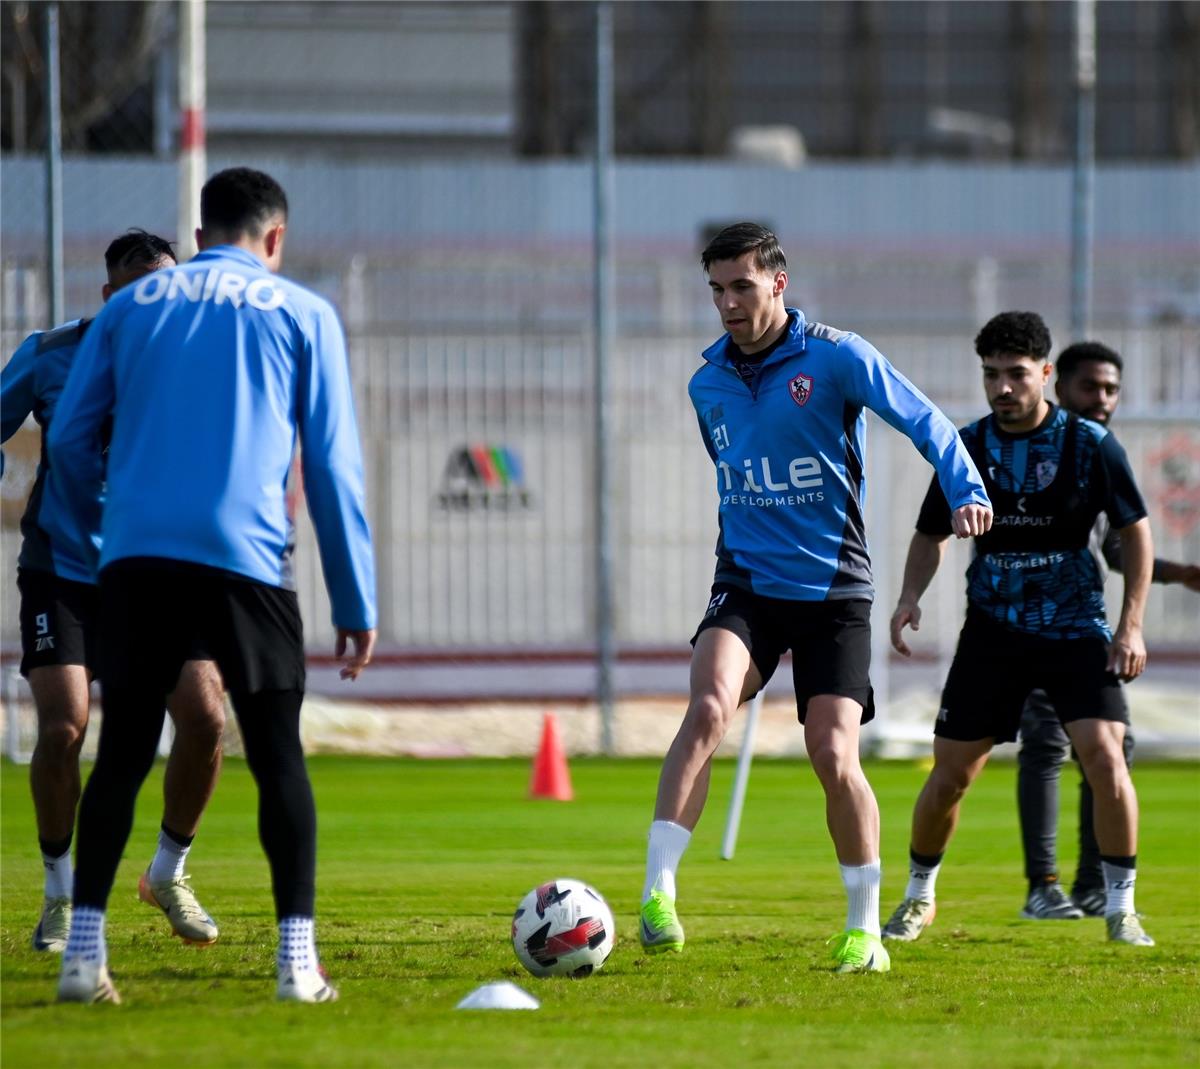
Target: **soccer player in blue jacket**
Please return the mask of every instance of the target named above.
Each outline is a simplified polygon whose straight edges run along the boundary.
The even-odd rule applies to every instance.
[[[1122,749],[1129,717],[1121,683],[1140,676],[1147,660],[1141,624],[1153,563],[1152,537],[1146,510],[1122,447],[1104,427],[1050,403],[1043,394],[1051,372],[1049,331],[1035,312],[1005,312],[990,319],[975,340],[991,415],[965,428],[961,434],[982,472],[996,512],[992,530],[978,538],[967,576],[967,615],[942,694],[934,730],[934,765],[914,807],[910,845],[910,879],[902,902],[884,928],[885,939],[914,941],[934,919],[936,876],[957,823],[960,801],[984,766],[995,743],[1015,740],[1026,700],[1035,689],[1044,692],[1074,746],[1094,796],[1094,823],[1106,888],[1105,914],[1109,941],[1152,946],[1134,908],[1138,817],[1137,798]],[[900,597],[890,624],[893,647],[908,656],[903,628],[920,624],[919,600],[938,568],[951,524],[942,489],[934,484],[925,497],[908,554]],[[1125,592],[1115,633],[1106,621],[1103,578],[1089,542],[1101,512],[1120,537]]]
[[[80,791],[79,755],[89,718],[89,685],[97,669],[98,593],[90,566],[68,545],[52,544],[42,527],[60,505],[43,451],[21,526],[23,536],[16,581],[20,592],[21,672],[29,680],[39,726],[29,772],[45,878],[43,910],[32,939],[33,950],[60,953],[65,949],[71,920],[72,869],[70,849]],[[218,927],[199,903],[184,874],[185,860],[220,772],[224,705],[220,678],[193,665],[166,699],[177,730],[164,778],[164,812],[157,851],[139,883],[139,897],[165,912],[176,934],[192,945],[208,946],[218,938]],[[55,417],[56,407],[81,342],[93,319],[81,319],[29,336],[0,373],[1,441],[7,441],[32,413],[45,436]],[[176,265],[170,242],[135,228],[113,240],[105,252],[107,280],[102,289],[103,300],[148,273]],[[98,528],[85,533],[89,543],[99,539]]]
[[[239,167],[212,176],[201,191],[200,253],[187,264],[147,276],[114,296],[89,330],[67,383],[47,445],[74,527],[87,530],[95,512],[101,473],[96,442],[112,420],[98,570],[101,590],[103,723],[98,758],[80,804],[73,924],[59,981],[59,1001],[117,1000],[106,965],[105,909],[142,783],[153,762],[164,698],[188,663],[213,661],[228,688],[259,795],[258,830],[270,865],[279,932],[277,997],[319,1003],[337,997],[318,965],[313,934],[316,816],[298,728],[306,674],[301,619],[291,576],[292,533],[284,490],[296,445],[331,600],[339,657],[354,646],[341,675],[354,679],[371,659],[376,621],[373,553],[364,511],[361,457],[343,331],[328,302],[278,275],[287,220],[287,198],[278,183],[261,172]]]
[[[807,750],[826,795],[826,817],[849,901],[846,929],[834,946],[837,972],[887,971],[890,961],[879,937],[879,820],[877,804],[858,760],[859,727],[875,715],[869,677],[872,580],[864,524],[865,409],[870,408],[911,440],[934,467],[953,507],[953,524],[960,537],[986,532],[992,515],[982,481],[952,423],[870,345],[859,336],[807,321],[801,311],[785,306],[786,262],[775,235],[758,224],[742,223],[722,229],[702,252],[702,263],[726,334],[703,353],[704,362],[688,386],[704,441],[715,464],[720,526],[716,573],[707,610],[693,640],[690,698],[684,720],[664,760],[650,833],[639,933],[646,951],[682,950],[685,935],[676,913],[676,869],[707,799],[711,760],[738,707],[764,687],[786,649],[792,652],[794,687]]]

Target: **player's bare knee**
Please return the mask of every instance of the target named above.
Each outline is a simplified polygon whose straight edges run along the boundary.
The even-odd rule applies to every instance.
[[[1126,792],[1131,781],[1120,745],[1103,745],[1080,754],[1080,761],[1089,785],[1096,796],[1116,797]]]
[[[215,665],[209,661],[187,661],[184,666],[175,689],[168,697],[168,710],[174,722],[177,735],[194,747],[212,749],[219,746],[224,729],[226,718],[222,679]]]
[[[969,769],[960,766],[941,764],[934,767],[927,782],[927,789],[932,795],[941,808],[949,808],[959,803],[967,792],[972,781]]]
[[[856,779],[859,774],[859,764],[856,752],[837,739],[822,740],[811,746],[808,753],[813,770],[827,791],[843,787]]]
[[[732,696],[717,689],[693,696],[689,704],[685,723],[696,737],[709,741],[715,740],[714,747],[724,736],[728,728],[733,709],[731,702]]]
[[[66,763],[77,759],[84,740],[85,726],[70,718],[57,718],[40,723],[36,745],[39,759],[56,763]]]
[[[198,750],[214,750],[220,746],[225,724],[225,707],[197,701],[198,702],[183,702],[177,707],[170,710],[175,726],[177,739]]]

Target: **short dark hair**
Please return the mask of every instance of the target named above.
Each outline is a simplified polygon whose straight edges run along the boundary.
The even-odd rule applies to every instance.
[[[1051,348],[1051,336],[1043,320],[1036,312],[1008,311],[992,317],[979,332],[975,339],[975,351],[981,358],[1001,354],[1035,357],[1047,361]]]
[[[105,262],[107,271],[110,275],[133,268],[151,267],[164,259],[177,260],[173,243],[140,228],[131,228],[111,242],[105,252]]]
[[[759,269],[772,272],[786,271],[786,259],[775,234],[759,224],[751,222],[741,222],[724,227],[709,242],[701,254],[702,264],[706,274],[713,262],[736,259],[752,250],[755,254],[755,263]]]
[[[242,166],[224,170],[211,177],[201,189],[201,227],[206,231],[235,235],[245,234],[254,238],[261,236],[265,227],[276,217],[287,218],[288,208],[286,195],[279,183],[263,172]]]
[[[1123,372],[1123,360],[1117,352],[1102,343],[1093,340],[1071,344],[1060,353],[1056,362],[1057,375],[1061,379],[1068,378],[1077,371],[1081,363],[1092,361],[1113,364],[1119,372]]]

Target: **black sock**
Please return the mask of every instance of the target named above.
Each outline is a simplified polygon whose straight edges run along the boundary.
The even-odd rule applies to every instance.
[[[939,865],[944,857],[944,851],[935,855],[923,855],[918,853],[910,847],[910,857],[912,861],[919,865],[929,868],[933,868]]]
[[[1107,863],[1114,866],[1134,870],[1136,870],[1137,864],[1136,855],[1126,856],[1119,856],[1105,855],[1101,854],[1100,859],[1102,863]]]
[[[57,858],[61,857],[69,851],[72,843],[73,835],[69,833],[65,839],[53,841],[46,840],[39,837],[39,845],[42,853],[47,856],[53,858]]]
[[[160,824],[160,829],[165,836],[180,847],[185,849],[191,847],[195,836],[184,836],[172,830],[164,822]]]

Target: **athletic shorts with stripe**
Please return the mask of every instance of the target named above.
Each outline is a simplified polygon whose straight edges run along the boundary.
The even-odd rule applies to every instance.
[[[746,646],[765,686],[773,674],[783,653],[791,650],[793,682],[799,721],[804,722],[809,700],[817,695],[831,694],[850,698],[862,706],[862,724],[874,719],[875,709],[869,675],[871,655],[870,602],[864,599],[801,601],[769,598],[727,583],[716,583],[712,588],[709,606],[692,640],[693,646],[703,631],[716,627],[734,633]]]

